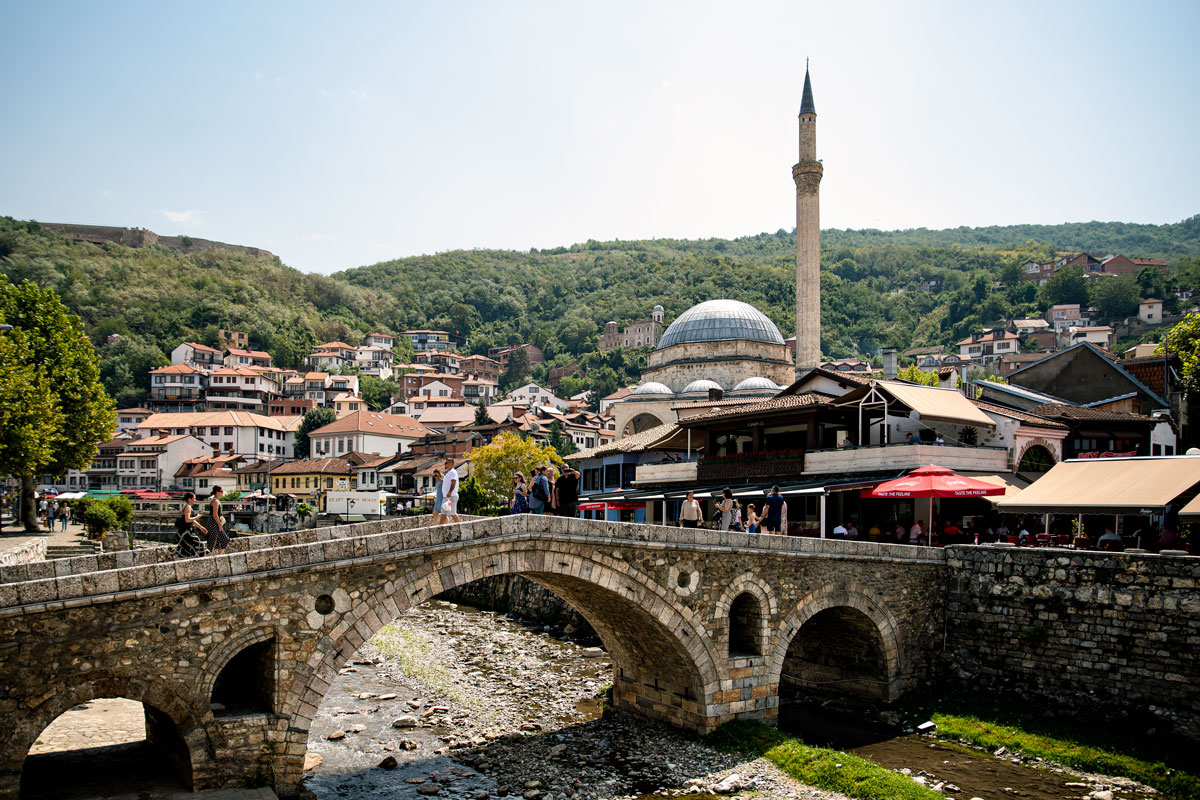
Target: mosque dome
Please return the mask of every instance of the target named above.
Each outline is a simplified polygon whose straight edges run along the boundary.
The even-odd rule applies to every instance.
[[[665,311],[664,307],[661,305],[658,305],[654,306],[653,311]]]
[[[656,349],[660,350],[677,344],[734,340],[746,340],[778,345],[784,345],[784,340],[776,325],[766,316],[749,304],[729,299],[717,299],[703,302],[687,310],[672,322],[663,335]]]
[[[759,376],[747,378],[736,385],[733,391],[768,390],[777,391],[782,388],[770,379]]]
[[[632,394],[637,396],[656,395],[673,395],[674,393],[669,387],[662,383],[654,381],[650,381],[635,388]]]
[[[723,388],[720,384],[715,381],[707,379],[698,379],[688,384],[683,390],[682,394],[691,394],[695,393],[702,394],[706,394],[711,390],[722,390]]]

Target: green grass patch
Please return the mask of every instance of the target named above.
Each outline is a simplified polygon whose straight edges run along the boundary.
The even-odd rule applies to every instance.
[[[1151,786],[1167,796],[1181,800],[1200,800],[1200,777],[1169,767],[1160,761],[1150,761],[1070,739],[1034,733],[1021,727],[1010,726],[972,716],[962,716],[934,712],[930,718],[938,724],[937,733],[939,737],[961,740],[989,750],[995,750],[1002,746],[1028,757],[1041,758],[1067,768],[1129,778]]]
[[[944,795],[918,784],[909,777],[877,765],[861,757],[835,750],[810,746],[795,738],[758,722],[736,721],[722,726],[707,737],[706,741],[719,748],[730,751],[747,752],[766,758],[794,779],[821,789],[839,792],[858,800],[943,800]]]

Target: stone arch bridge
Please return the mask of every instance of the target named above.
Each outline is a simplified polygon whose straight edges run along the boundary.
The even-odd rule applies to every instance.
[[[310,723],[339,669],[373,633],[414,605],[478,578],[513,573],[529,577],[564,598],[590,621],[611,654],[615,706],[702,734],[733,718],[776,719],[781,683],[798,682],[891,700],[925,677],[944,639],[945,553],[936,549],[731,533],[523,515],[430,528],[411,518],[241,539],[227,555],[175,562],[164,547],[26,565],[0,570],[0,800],[18,797],[25,754],[44,728],[67,709],[91,699],[120,696],[144,703],[149,741],[193,789],[269,784],[283,797],[298,794]]]

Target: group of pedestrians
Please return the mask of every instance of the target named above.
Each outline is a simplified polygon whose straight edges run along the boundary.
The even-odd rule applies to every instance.
[[[197,514],[195,507],[197,500],[195,493],[190,491],[185,494],[180,515],[174,522],[180,537],[175,551],[178,557],[184,558],[217,554],[224,554],[229,544],[230,538],[226,529],[227,519],[222,515],[221,496],[225,493],[221,486],[215,486],[207,500],[206,514]]]
[[[739,501],[733,497],[732,489],[728,486],[722,490],[722,499],[717,502],[714,520],[722,531],[733,531],[753,533],[779,533],[787,529],[787,503],[780,493],[778,486],[774,486],[762,502],[761,514],[754,504],[747,504],[743,515],[743,509]],[[681,506],[679,524],[683,527],[700,527],[701,515],[699,502],[695,500],[693,491],[689,491]]]
[[[515,473],[513,495],[510,501],[510,510],[512,514],[530,513],[535,514],[551,513],[557,516],[574,517],[578,514],[579,480],[580,473],[569,465],[563,465],[556,480],[552,466],[539,466],[534,468],[528,481],[522,472]]]
[[[57,521],[61,531],[67,531],[72,515],[72,511],[69,504],[65,501],[59,501],[52,497],[43,496],[39,501],[38,510],[38,515],[49,530],[53,530]]]

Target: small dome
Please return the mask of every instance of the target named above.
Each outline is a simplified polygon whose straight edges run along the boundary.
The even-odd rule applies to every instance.
[[[705,342],[731,340],[747,340],[779,345],[786,343],[776,325],[762,313],[749,304],[729,299],[719,299],[704,302],[690,308],[672,322],[663,335],[658,345],[660,350],[673,345],[694,342]]]
[[[639,386],[633,391],[633,395],[673,395],[672,390],[663,383],[651,381]]]
[[[757,390],[768,390],[777,391],[783,388],[771,380],[764,377],[758,376],[745,379],[735,386],[734,391]]]
[[[684,389],[682,393],[686,394],[695,393],[707,394],[711,389],[722,390],[722,386],[716,382],[708,379],[698,379],[688,384]]]
[[[665,311],[664,307],[661,305],[658,305],[654,306],[653,311]]]

